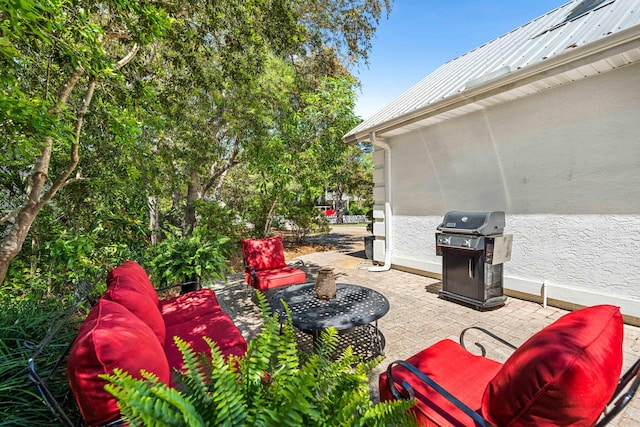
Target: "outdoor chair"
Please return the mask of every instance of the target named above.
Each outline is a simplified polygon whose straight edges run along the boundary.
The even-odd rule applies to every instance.
[[[306,273],[302,270],[298,269],[287,264],[285,260],[283,244],[281,237],[270,237],[272,238],[250,239],[245,239],[241,242],[245,269],[245,277],[247,284],[261,291],[267,291],[271,289],[283,286],[302,283],[306,282]],[[299,264],[304,265],[301,260],[296,260]]]
[[[76,373],[76,380],[93,385],[100,370],[95,366],[86,366],[94,361],[101,366],[113,365],[128,370],[112,354],[123,345],[117,346],[117,339],[127,340],[142,330],[132,322],[139,315],[154,316],[145,299],[141,297],[148,289],[138,293],[128,286],[137,283],[140,266],[134,267],[130,261],[120,266],[134,280],[126,281],[114,279],[119,284],[108,284],[107,290],[100,296],[97,286],[98,282],[91,284],[85,281],[79,281],[74,288],[73,304],[51,324],[41,341],[27,340],[22,344],[30,354],[27,364],[28,375],[37,390],[41,401],[47,406],[58,425],[76,427],[85,425],[78,403],[72,392],[69,365],[74,352],[74,346],[81,338],[68,336],[70,331],[82,330],[88,316],[106,299],[111,308],[105,311],[102,320],[95,324],[95,330],[106,331],[118,316],[112,306],[128,301],[126,309],[123,304],[121,310],[127,314],[123,323],[129,326],[128,334],[111,333],[103,334],[103,350],[108,350],[103,360],[89,354],[90,347],[97,346],[92,334],[85,335],[84,344],[75,356],[81,358],[86,369]],[[191,293],[161,300],[155,308],[163,310],[164,314],[159,320],[164,328],[166,318],[172,318],[174,322],[166,331],[168,336],[173,336],[172,331],[187,330],[182,336],[196,351],[204,351],[202,344],[209,350],[205,341],[201,339],[202,330],[215,331],[206,335],[213,338],[224,335],[224,326],[230,324],[222,319],[218,311],[211,311],[213,299],[205,300],[204,295],[210,295],[208,290],[196,290]],[[90,391],[82,395],[83,400],[100,399],[110,394],[98,387],[87,387]],[[130,424],[119,418],[105,423],[87,423],[103,427],[122,427]],[[128,352],[120,352],[124,360],[133,360],[138,364],[145,355],[135,350],[129,350],[135,357],[128,357]],[[183,289],[195,282],[185,282],[156,289],[152,287],[152,293],[165,291],[175,287]],[[171,345],[167,349],[175,360],[182,360],[177,348]],[[228,353],[246,349],[246,342],[243,348],[227,346]],[[149,342],[135,338],[141,347],[149,348]],[[149,326],[148,331],[160,346],[154,331]],[[194,324],[194,334],[188,329],[189,323]],[[178,310],[180,303],[184,303],[184,311]],[[102,399],[103,404],[108,406],[107,399]],[[152,362],[160,358],[152,355]],[[124,328],[114,329],[121,332]],[[201,315],[204,310],[208,315]],[[241,337],[239,330],[236,337]],[[210,326],[205,325],[209,319]],[[144,325],[140,319],[139,325]],[[235,342],[245,340],[241,338]]]
[[[619,308],[607,304],[574,311],[564,316],[534,335],[518,348],[482,328],[473,327],[465,329],[460,336],[460,344],[448,339],[440,341],[403,361],[394,361],[379,378],[380,396],[382,401],[397,399],[415,399],[416,405],[411,409],[420,426],[603,426],[617,416],[633,397],[640,383],[640,359],[620,378],[623,360],[623,323]],[[485,348],[476,342],[482,355],[471,354],[465,347],[464,334],[471,329],[479,330],[515,351],[503,364],[485,357]]]

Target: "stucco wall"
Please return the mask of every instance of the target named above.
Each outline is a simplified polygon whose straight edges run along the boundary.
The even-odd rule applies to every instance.
[[[398,265],[438,272],[439,260],[435,255],[434,232],[444,213],[450,210],[504,210],[507,214],[507,232],[514,234],[512,260],[505,265],[505,286],[533,292],[543,280],[559,291],[556,296],[582,303],[585,294],[589,301],[614,297],[623,300],[627,314],[640,317],[640,66],[633,65],[538,94],[385,140],[392,148],[393,262]]]

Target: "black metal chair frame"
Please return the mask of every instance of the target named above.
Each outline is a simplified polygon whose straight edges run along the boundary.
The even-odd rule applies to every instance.
[[[98,300],[91,295],[97,284],[91,285],[84,281],[79,281],[74,292],[74,304],[60,317],[58,322],[51,326],[42,340],[37,344],[32,341],[24,341],[23,346],[33,352],[27,362],[27,367],[29,378],[36,387],[44,402],[56,419],[65,427],[73,427],[84,426],[84,422],[80,417],[75,421],[65,412],[64,407],[77,406],[70,388],[67,389],[63,396],[56,397],[50,387],[51,381],[58,375],[64,375],[59,371],[65,367],[73,341],[69,343],[64,352],[53,362],[41,360],[45,349],[51,344],[60,331],[83,306],[92,307]],[[155,289],[159,292],[180,286],[184,290],[185,286],[198,285],[198,282],[186,282]],[[117,419],[101,426],[102,427],[117,427],[129,425],[122,419]]]
[[[387,377],[387,385],[392,396],[396,399],[406,399],[413,400],[415,396],[412,388],[408,382],[404,381],[399,384],[393,379],[393,366],[399,365],[405,368],[418,379],[433,389],[481,426],[493,426],[490,423],[425,374],[409,363],[403,360],[398,360],[389,364],[386,371]],[[595,427],[605,426],[622,412],[632,399],[640,385],[640,358],[621,376],[612,398],[603,409],[602,414]],[[473,326],[465,329],[461,332],[459,339],[460,345],[467,350],[464,340],[465,333],[470,330],[478,330],[513,350],[517,350],[517,347],[485,329]],[[478,347],[482,357],[486,357],[486,348],[481,344],[475,341],[474,345]]]

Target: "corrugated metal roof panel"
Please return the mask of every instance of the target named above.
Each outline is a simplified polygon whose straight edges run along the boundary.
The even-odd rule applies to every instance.
[[[415,111],[454,97],[479,85],[532,66],[602,39],[612,34],[640,25],[640,0],[614,0],[602,2],[594,9],[572,20],[565,22],[566,17],[584,0],[574,0],[528,23],[446,63],[405,92],[384,108],[360,124],[346,135],[345,139],[375,129],[383,124],[397,120]],[[620,63],[638,61],[637,55],[631,54],[629,58],[617,56],[614,63],[602,62],[576,70],[570,70],[538,84],[512,91],[511,96],[523,96],[558,85],[624,65]],[[492,100],[492,104],[506,100]]]

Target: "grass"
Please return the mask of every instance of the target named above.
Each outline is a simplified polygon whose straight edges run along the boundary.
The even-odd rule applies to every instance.
[[[39,427],[55,425],[55,420],[28,376],[27,363],[32,354],[32,349],[45,336],[50,325],[54,324],[59,317],[61,310],[60,303],[56,301],[46,303],[30,300],[24,300],[17,304],[4,303],[0,315],[0,425]],[[60,331],[48,347],[42,361],[54,361],[64,352],[76,333],[74,327],[70,324],[69,327]],[[65,382],[51,385],[55,393],[61,393],[69,387]],[[29,341],[31,346],[25,346]]]

